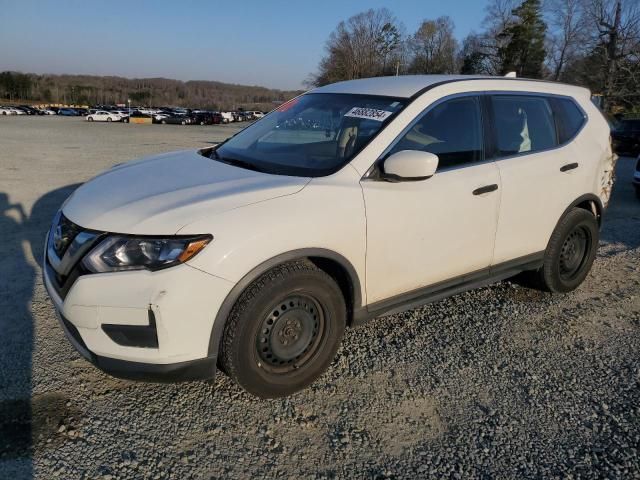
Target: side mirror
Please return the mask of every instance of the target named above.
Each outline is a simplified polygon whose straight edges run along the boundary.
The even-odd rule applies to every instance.
[[[418,181],[427,179],[434,175],[437,169],[439,160],[437,155],[429,152],[409,150],[404,150],[395,153],[390,156],[384,161],[383,166],[384,172],[382,176],[385,179],[393,182],[410,181]]]

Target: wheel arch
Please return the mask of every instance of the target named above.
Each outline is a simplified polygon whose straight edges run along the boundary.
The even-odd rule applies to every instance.
[[[596,195],[592,193],[582,195],[573,201],[565,210],[558,221],[558,222],[568,214],[568,212],[575,208],[580,208],[589,211],[595,216],[598,223],[598,227],[601,227],[602,219],[605,210],[601,199]]]
[[[356,311],[360,310],[362,305],[361,284],[357,271],[351,262],[340,254],[331,250],[319,248],[305,248],[282,253],[263,262],[249,272],[234,286],[221,305],[216,315],[211,332],[208,350],[208,356],[217,358],[219,351],[219,346],[227,319],[234,305],[242,293],[249,285],[263,274],[278,265],[294,260],[306,258],[328,274],[335,280],[344,295],[347,306],[347,325],[351,325]]]

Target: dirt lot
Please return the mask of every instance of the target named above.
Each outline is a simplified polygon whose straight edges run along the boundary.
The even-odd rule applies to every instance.
[[[206,146],[235,132],[234,126],[199,127],[89,124],[76,118],[0,117],[0,312],[0,478],[309,478],[640,478],[640,206],[630,185],[633,159],[621,158],[612,203],[604,224],[599,255],[585,284],[571,295],[553,296],[504,282],[398,315],[380,318],[347,333],[342,349],[328,373],[306,391],[284,400],[263,401],[249,397],[220,373],[213,386],[203,383],[164,385],[134,383],[109,378],[81,359],[65,339],[43,289],[39,265],[43,238],[54,212],[74,187],[109,166],[140,156],[170,150]]]

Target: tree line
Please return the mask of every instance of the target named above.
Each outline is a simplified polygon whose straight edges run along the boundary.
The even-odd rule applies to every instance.
[[[161,78],[130,79],[112,76],[68,75],[42,75],[6,71],[0,73],[0,98],[10,102],[18,102],[22,101],[74,105],[104,105],[125,104],[130,98],[132,105],[176,106],[206,108],[218,110],[234,110],[238,108],[266,110],[271,110],[275,105],[298,95],[300,91],[287,91],[255,86],[249,86],[210,81],[183,81]]]
[[[481,27],[459,42],[454,35],[454,21],[448,16],[424,19],[414,33],[407,33],[403,24],[387,9],[367,10],[339,23],[326,42],[325,55],[320,61],[317,72],[310,76],[308,84],[318,86],[338,81],[376,76],[414,74],[476,74],[499,75],[514,71],[520,77],[554,80],[588,87],[595,94],[602,95],[603,105],[608,111],[640,110],[640,2],[636,0],[510,0],[489,0]]]

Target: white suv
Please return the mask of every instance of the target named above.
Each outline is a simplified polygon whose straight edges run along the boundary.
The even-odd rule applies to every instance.
[[[112,168],[77,189],[55,217],[46,245],[45,283],[69,339],[85,358],[116,376],[152,380],[179,380],[213,378],[217,365],[250,393],[264,397],[285,396],[310,384],[331,364],[346,327],[383,314],[405,309],[527,271],[543,287],[553,292],[571,292],[586,278],[596,254],[601,218],[609,197],[615,158],[611,150],[608,124],[590,100],[589,90],[562,84],[506,78],[451,76],[405,76],[348,81],[318,88],[288,102],[220,145],[202,150],[166,154]]]

